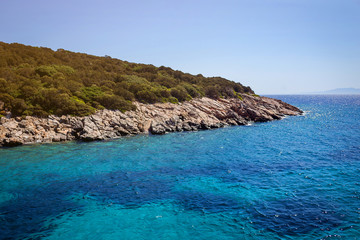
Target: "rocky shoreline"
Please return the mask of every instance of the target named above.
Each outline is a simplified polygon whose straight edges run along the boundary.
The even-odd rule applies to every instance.
[[[245,125],[251,122],[264,122],[279,119],[288,115],[299,115],[303,112],[294,106],[272,98],[244,95],[243,94],[242,99],[237,98],[216,100],[208,98],[200,98],[178,104],[167,103],[145,104],[135,102],[137,109],[134,111],[128,111],[124,113],[120,111],[106,110],[101,110],[92,115],[84,117],[63,116],[59,117],[55,116],[50,116],[47,118],[40,118],[28,116],[24,118],[9,118],[2,117],[0,120],[0,146],[16,146],[25,144],[59,142],[76,140],[89,141],[110,139],[117,138],[128,135],[145,134],[164,134],[169,132],[184,131],[192,131],[216,128],[232,125]]]

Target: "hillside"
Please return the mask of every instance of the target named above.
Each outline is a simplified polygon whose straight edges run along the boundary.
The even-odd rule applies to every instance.
[[[194,98],[206,96],[213,99],[222,98],[241,98],[241,94],[254,94],[251,88],[220,77],[205,77],[201,75],[193,75],[162,66],[158,67],[151,65],[131,63],[107,56],[99,57],[81,53],[76,53],[60,49],[54,51],[48,48],[26,46],[18,43],[8,44],[0,41],[0,116],[5,115],[8,110],[15,116],[22,116],[27,115],[45,117],[51,114],[58,115],[65,115],[84,116],[89,115],[100,109],[107,109],[127,111],[135,109],[134,101],[145,103],[168,102],[175,103],[190,100]]]

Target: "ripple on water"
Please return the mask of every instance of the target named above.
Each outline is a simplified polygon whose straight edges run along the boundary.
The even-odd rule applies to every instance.
[[[310,233],[316,230],[327,231],[337,228],[342,225],[345,219],[345,216],[341,214],[339,208],[333,205],[328,201],[315,198],[300,199],[298,198],[281,199],[283,200],[261,202],[257,204],[252,208],[248,210],[253,218],[254,224],[261,228],[263,228],[277,233],[283,235],[298,235]]]
[[[339,239],[356,239],[360,234],[359,208],[360,186],[358,178],[360,171],[360,124],[356,119],[360,119],[359,99],[345,98],[332,99],[320,97],[283,96],[283,100],[290,102],[309,112],[305,116],[285,118],[281,121],[190,133],[178,133],[161,136],[139,136],[104,142],[52,144],[22,147],[11,149],[0,149],[0,239],[220,239]]]

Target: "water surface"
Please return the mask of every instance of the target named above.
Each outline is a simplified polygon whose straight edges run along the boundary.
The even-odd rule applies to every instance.
[[[0,149],[0,239],[247,239],[360,239],[360,96],[275,96],[306,111],[304,116],[288,117],[280,121],[196,132],[173,133],[161,136],[138,136],[103,142],[82,143],[78,142],[36,145]]]

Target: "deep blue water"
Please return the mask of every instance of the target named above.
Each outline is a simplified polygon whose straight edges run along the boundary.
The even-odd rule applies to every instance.
[[[159,136],[138,136],[103,142],[81,143],[77,142],[26,146],[0,149],[0,239],[202,239],[360,239],[360,96],[274,96],[307,111],[304,116],[288,117],[280,121],[196,132],[176,133]]]

